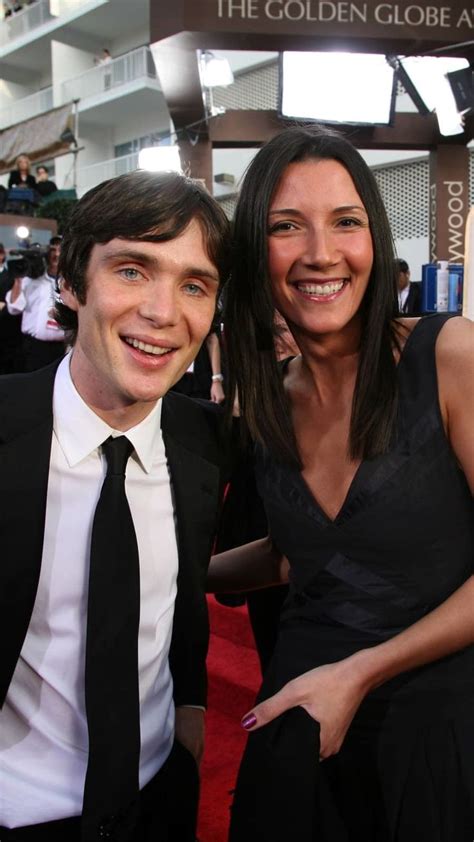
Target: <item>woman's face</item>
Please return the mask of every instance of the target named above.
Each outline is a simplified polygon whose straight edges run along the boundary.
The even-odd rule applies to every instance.
[[[30,167],[30,162],[28,157],[26,156],[20,156],[17,160],[17,167],[20,172],[28,172]]]
[[[373,263],[373,247],[367,213],[350,175],[343,165],[334,160],[320,159],[310,159],[288,165],[270,202],[268,225],[268,263],[275,305],[296,333],[313,335],[340,332],[355,319],[366,291]]]

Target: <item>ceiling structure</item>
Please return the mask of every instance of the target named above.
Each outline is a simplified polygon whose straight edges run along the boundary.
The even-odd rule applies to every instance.
[[[429,5],[408,5],[370,0],[351,2],[343,0],[150,0],[150,40],[159,78],[176,130],[191,135],[198,125],[200,140],[208,137],[214,146],[242,146],[259,145],[281,129],[283,124],[276,112],[240,111],[229,112],[215,120],[207,121],[198,66],[198,50],[341,50],[384,53],[388,55],[418,55],[439,51],[474,59],[474,11],[463,4],[463,0],[454,0],[450,6],[442,5],[441,0],[433,0]],[[464,134],[448,137],[441,136],[434,115],[396,113],[393,126],[350,127],[351,139],[357,146],[366,148],[419,149],[430,150],[440,145],[467,144],[474,136],[474,116],[466,118]]]

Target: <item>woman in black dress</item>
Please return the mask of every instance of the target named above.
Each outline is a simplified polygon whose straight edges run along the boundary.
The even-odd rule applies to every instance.
[[[36,185],[36,178],[30,173],[31,165],[29,157],[25,154],[20,154],[16,160],[16,169],[10,172],[8,184],[8,188],[18,187],[34,189]]]
[[[242,415],[254,443],[257,484],[266,508],[270,537],[216,557],[211,566],[210,590],[249,588],[290,581],[290,592],[282,613],[278,642],[256,706],[241,723],[251,732],[237,782],[230,839],[236,842],[470,842],[474,839],[474,523],[474,324],[461,318],[398,319],[392,240],[385,211],[372,173],[351,144],[338,135],[314,127],[286,129],[257,154],[244,181],[235,220],[235,265],[227,293],[230,371],[238,388]],[[302,353],[278,367],[273,350],[272,322],[274,305],[286,320]]]

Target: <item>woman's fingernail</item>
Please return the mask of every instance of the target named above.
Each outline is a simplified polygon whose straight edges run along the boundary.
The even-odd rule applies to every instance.
[[[251,714],[247,714],[241,721],[242,728],[247,729],[247,730],[251,728],[255,725],[257,721],[256,717],[253,713],[249,713]]]

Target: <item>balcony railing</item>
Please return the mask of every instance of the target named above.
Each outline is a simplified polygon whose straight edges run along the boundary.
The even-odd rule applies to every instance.
[[[49,0],[34,0],[30,4],[25,6],[21,11],[15,12],[10,15],[0,22],[0,47],[6,46],[13,40],[26,35],[32,30],[55,18],[50,12],[50,4]]]
[[[111,159],[87,166],[78,169],[77,178],[77,188],[80,195],[105,180],[136,170],[138,166],[138,152],[124,156]],[[66,187],[73,185],[65,185]]]
[[[143,78],[156,79],[156,72],[151,52],[148,47],[141,47],[115,59],[107,63],[101,64],[73,78],[64,81],[61,86],[61,101],[66,102],[77,99],[82,99],[109,92],[126,84]]]
[[[47,111],[53,108],[53,87],[48,87],[26,97],[13,101],[7,106],[0,107],[0,128],[4,128],[30,118]]]

